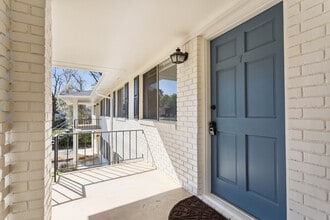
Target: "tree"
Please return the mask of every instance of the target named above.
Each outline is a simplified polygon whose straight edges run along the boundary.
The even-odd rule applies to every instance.
[[[52,110],[53,108],[52,115],[52,127],[54,127],[56,126],[55,121],[55,114],[59,112],[57,112],[58,107],[57,96],[61,90],[62,88],[63,82],[64,82],[61,74],[59,73],[58,68],[54,67],[52,71]]]
[[[98,82],[100,77],[101,77],[102,73],[100,72],[89,71],[90,74],[94,79],[96,83]]]
[[[67,94],[75,92],[80,92],[85,91],[86,85],[86,81],[82,75],[78,70],[63,68],[54,67],[52,70],[52,76],[53,86],[52,90],[53,108],[52,117],[53,115],[53,127],[56,126],[55,115],[57,113],[62,113],[64,112],[69,113],[70,109],[65,103],[57,98],[59,94]],[[98,72],[88,71],[87,74],[95,81],[91,84],[97,83],[102,73]],[[79,111],[81,115],[89,110],[83,106],[79,106]]]

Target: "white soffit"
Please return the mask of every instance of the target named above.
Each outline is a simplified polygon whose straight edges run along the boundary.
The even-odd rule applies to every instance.
[[[53,0],[52,4],[53,27],[53,63],[57,66],[85,69],[90,69],[105,72],[115,72],[120,71],[129,74],[139,69],[143,66],[151,59],[162,56],[161,53],[165,50],[168,52],[174,52],[176,46],[184,41],[187,36],[197,29],[203,26],[219,15],[232,1],[228,0]],[[173,47],[171,51],[168,50]]]
[[[53,66],[100,71],[104,73],[102,81],[97,87],[94,93],[106,95],[111,88],[118,86],[130,76],[143,73],[138,71],[145,71],[167,58],[179,46],[190,38],[202,33],[209,35],[213,33],[211,26],[220,19],[224,20],[232,18],[239,21],[239,16],[233,15],[245,8],[244,13],[250,13],[247,11],[270,2],[274,4],[280,0],[52,0],[52,8],[53,24],[52,28],[53,38]],[[204,29],[210,29],[212,33],[206,33]],[[253,7],[246,7],[247,4]]]

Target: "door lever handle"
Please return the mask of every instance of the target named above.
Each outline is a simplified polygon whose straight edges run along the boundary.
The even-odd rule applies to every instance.
[[[210,123],[209,121],[209,133],[211,136],[215,136],[217,134],[217,130],[216,123],[215,121],[211,121]]]

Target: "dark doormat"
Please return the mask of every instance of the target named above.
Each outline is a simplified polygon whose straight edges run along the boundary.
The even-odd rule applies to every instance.
[[[197,197],[196,196],[192,196],[179,202],[171,209],[168,220],[228,220],[212,208],[206,204]]]

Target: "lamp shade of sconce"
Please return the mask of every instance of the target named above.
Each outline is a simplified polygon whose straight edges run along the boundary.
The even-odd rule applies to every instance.
[[[185,53],[181,52],[180,48],[177,48],[175,52],[172,54],[170,56],[172,63],[176,64],[180,64],[186,61],[188,57],[188,53],[186,51]]]

